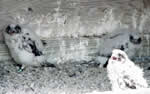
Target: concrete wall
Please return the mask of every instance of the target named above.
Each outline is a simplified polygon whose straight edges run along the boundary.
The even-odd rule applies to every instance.
[[[60,44],[56,44],[50,45],[61,39],[57,38],[61,36],[63,37],[67,36],[71,37],[75,37],[78,39],[72,40],[69,42],[66,41],[66,43],[74,43],[74,45],[76,45],[76,41],[80,42],[84,41],[88,41],[90,43],[87,47],[89,51],[94,52],[95,52],[97,45],[97,38],[93,39],[90,38],[85,40],[81,38],[79,41],[79,37],[84,36],[95,36],[104,34],[105,32],[108,33],[112,31],[112,30],[116,28],[127,27],[134,28],[142,34],[144,42],[143,41],[143,46],[138,54],[143,57],[148,56],[149,58],[150,54],[150,36],[150,31],[149,27],[150,23],[149,4],[150,4],[149,0],[31,0],[33,1],[27,0],[1,0],[0,3],[0,15],[1,13],[0,22],[0,27],[3,28],[3,25],[8,24],[11,22],[26,23],[27,20],[29,24],[30,23],[35,22],[37,18],[38,19],[42,20],[40,24],[49,26],[47,30],[44,31],[47,31],[52,33],[46,38],[51,41],[49,48],[54,48],[50,46],[54,46],[56,48],[60,48]],[[9,56],[6,48],[1,42],[0,51],[0,57],[4,60],[3,56]],[[48,24],[46,21],[48,21],[52,22],[55,18],[54,16],[58,11],[60,13],[57,18],[64,19],[62,23],[56,22]],[[43,35],[44,30],[41,30],[41,31],[37,32],[39,35]],[[50,18],[46,18],[48,14],[50,15]],[[16,17],[23,17],[24,22],[22,19]],[[52,40],[53,38],[51,37],[55,37],[56,40]],[[42,15],[44,15],[45,16],[41,19]],[[29,19],[32,17],[35,18],[35,19]],[[36,23],[37,27],[39,26]],[[59,11],[56,10],[59,9]]]

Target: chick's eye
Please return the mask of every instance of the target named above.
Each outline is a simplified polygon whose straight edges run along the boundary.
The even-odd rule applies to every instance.
[[[132,35],[129,36],[130,41],[132,41],[134,39]]]
[[[118,58],[118,61],[121,61],[121,58]]]
[[[7,32],[12,28],[9,26],[7,26],[6,31]]]
[[[18,33],[21,32],[21,27],[18,25],[16,25],[15,29]]]
[[[125,58],[122,54],[119,54],[117,55],[121,58]]]

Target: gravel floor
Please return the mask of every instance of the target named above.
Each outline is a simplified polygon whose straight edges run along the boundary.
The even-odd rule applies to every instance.
[[[95,65],[88,65],[81,62],[74,62],[66,63],[58,65],[58,68],[42,67],[36,67],[38,68],[32,67],[27,67],[23,72],[19,73],[17,72],[17,68],[14,66],[12,61],[2,61],[4,62],[0,62],[0,90],[1,94],[21,94],[19,93],[26,94],[61,94],[61,92],[65,92],[65,94],[81,94],[94,91],[109,91],[111,86],[107,77],[107,73],[106,69],[98,67]],[[150,63],[140,63],[139,66],[144,67],[145,75],[145,76],[150,86]]]

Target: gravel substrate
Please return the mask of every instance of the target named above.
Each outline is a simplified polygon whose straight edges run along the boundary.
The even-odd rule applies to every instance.
[[[36,67],[38,68],[32,67],[28,67],[22,72],[18,73],[17,70],[16,66],[13,65],[13,61],[2,61],[4,62],[0,62],[0,90],[1,94],[27,94],[64,94],[63,91],[66,94],[81,94],[94,91],[107,91],[111,90],[111,86],[108,79],[107,74],[107,70],[103,68],[101,68],[95,65],[91,65],[85,64],[81,62],[69,62],[58,65],[57,68],[43,67]],[[144,67],[145,76],[150,86],[150,73],[149,66],[150,68],[150,63],[139,63],[138,65],[142,67]]]

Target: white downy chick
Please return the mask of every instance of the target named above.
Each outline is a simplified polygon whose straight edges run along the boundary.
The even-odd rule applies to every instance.
[[[132,89],[147,88],[148,86],[148,85],[146,81],[143,76],[143,74],[144,74],[142,69],[134,64],[128,57],[126,53],[123,51],[118,49],[114,49],[112,52],[112,54],[108,62],[107,70],[108,72],[108,76],[112,85],[112,90],[116,90],[114,91],[121,90]]]
[[[4,31],[3,29],[3,34],[5,42],[5,43],[7,46],[9,50],[10,54],[12,58],[17,64],[22,65],[22,70],[24,66],[41,66],[45,61],[46,63],[46,59],[43,53],[44,47],[42,42],[38,36],[29,28],[21,26],[22,25],[10,24],[12,25],[8,25]]]

